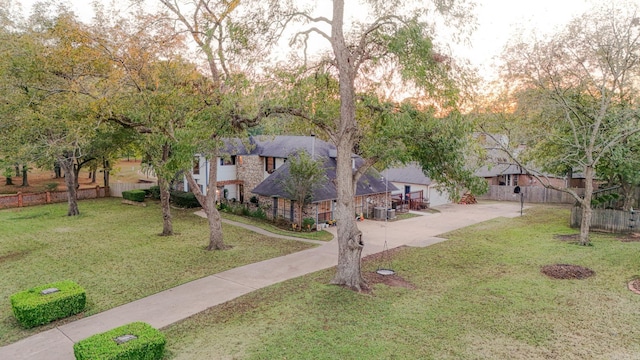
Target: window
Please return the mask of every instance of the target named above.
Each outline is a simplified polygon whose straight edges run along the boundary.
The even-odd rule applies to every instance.
[[[221,157],[220,160],[220,165],[222,166],[226,166],[235,165],[236,163],[236,156],[231,156],[229,157]]]
[[[200,174],[200,164],[199,157],[195,157],[194,159],[193,174],[196,175]]]
[[[269,173],[270,174],[274,172],[276,168],[275,167],[275,158],[273,157],[266,157],[265,160],[265,171]]]

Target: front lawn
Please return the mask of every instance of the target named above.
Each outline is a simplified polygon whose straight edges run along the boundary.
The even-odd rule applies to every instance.
[[[627,281],[640,274],[640,242],[620,242],[612,235],[592,234],[593,246],[583,247],[553,237],[577,232],[567,226],[569,213],[566,208],[536,207],[520,218],[495,220],[446,234],[449,240],[426,248],[405,248],[394,255],[392,265],[398,275],[415,285],[415,289],[375,285],[373,294],[365,295],[327,284],[336,270],[326,270],[259,290],[164,329],[168,342],[168,359],[545,359],[638,359],[640,352],[640,297],[627,289]],[[595,276],[582,280],[559,280],[549,278],[539,272],[542,266],[556,263],[580,265],[595,270]],[[366,272],[374,271],[379,264],[375,261],[363,263]]]
[[[62,280],[71,280],[85,288],[87,295],[87,310],[81,316],[88,316],[199,278],[235,267],[303,250],[313,246],[307,243],[271,238],[228,225],[223,225],[225,243],[234,247],[230,250],[209,252],[204,249],[208,243],[208,229],[206,220],[194,215],[192,210],[172,210],[177,237],[158,237],[163,227],[159,203],[149,202],[147,208],[120,204],[120,199],[83,200],[79,204],[81,215],[77,217],[66,217],[67,203],[0,211],[0,322],[0,346],[51,327],[56,323],[24,331],[13,316],[9,300],[11,294],[36,286]]]

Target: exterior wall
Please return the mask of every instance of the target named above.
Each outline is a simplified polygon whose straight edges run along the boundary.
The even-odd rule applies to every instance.
[[[237,180],[237,165],[222,165],[220,164],[220,160],[219,160],[217,161],[218,165],[217,171],[218,171],[217,177],[218,177],[217,181]]]
[[[198,162],[191,171],[196,182],[196,183],[200,185],[202,193],[206,194],[207,181],[208,173],[208,169],[209,163],[204,156],[198,154],[194,157]],[[188,183],[184,178],[184,191],[190,191]],[[193,170],[196,168],[200,169],[196,175]]]
[[[237,179],[243,182],[243,196],[245,201],[248,201],[253,194],[250,192],[265,179],[264,174],[264,163],[262,158],[256,155],[252,155],[248,156],[244,155],[242,156],[238,156],[236,160]],[[236,198],[239,199],[240,195],[238,192]]]
[[[383,193],[364,196],[355,196],[354,203],[356,209],[356,213],[362,213],[366,218],[373,219],[374,207],[384,207],[386,203],[390,209],[391,205],[391,199]],[[335,201],[329,200],[323,203],[329,207],[324,206],[320,203],[314,203],[306,205],[303,210],[302,218],[312,217],[317,224],[327,223],[325,221],[335,219]],[[259,202],[259,206],[265,211],[268,219],[274,220],[274,198],[261,196],[257,196]],[[278,199],[279,203],[275,216],[279,218],[283,218],[289,221],[291,220],[290,211],[290,201],[285,199]],[[293,217],[295,223],[301,218],[297,207],[294,203]],[[325,218],[319,217],[320,212]],[[285,208],[282,207],[284,203]]]
[[[428,198],[430,207],[453,203],[449,193],[444,189],[441,193],[436,185],[429,186]]]
[[[419,191],[423,191],[424,196],[429,202],[429,206],[436,206],[451,203],[450,195],[445,191],[441,193],[438,191],[437,186],[433,184],[429,186],[416,184],[410,184],[398,182],[392,182],[396,187],[400,189],[392,192],[393,195],[400,194],[404,196],[405,186],[410,186],[410,192]]]
[[[543,185],[536,179],[530,175],[519,175],[518,185],[523,186],[533,186],[542,187]],[[557,187],[566,187],[567,183],[566,179],[562,178],[549,178],[550,185]]]

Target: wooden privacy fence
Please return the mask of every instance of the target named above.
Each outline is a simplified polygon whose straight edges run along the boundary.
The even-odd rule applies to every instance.
[[[520,189],[525,203],[559,203],[570,204],[575,203],[575,199],[570,195],[564,192],[546,188],[539,186],[521,186]],[[478,199],[508,201],[520,201],[520,194],[515,194],[514,192],[515,186],[490,185],[488,192],[477,197]],[[585,189],[575,188],[571,190],[576,191],[579,195],[583,195]]]
[[[31,193],[24,194],[20,193],[13,195],[8,195],[0,196],[0,209],[39,205],[64,202],[68,201],[68,193],[65,191],[57,191],[55,192]],[[100,198],[109,196],[109,188],[97,186],[95,188],[81,189],[77,190],[77,200]]]
[[[590,230],[601,230],[616,233],[620,233],[640,231],[638,228],[640,225],[640,212],[636,212],[608,209],[592,209],[591,225]],[[572,207],[570,225],[574,228],[579,228],[582,217],[582,212],[580,207]]]
[[[53,192],[31,193],[20,193],[13,195],[4,195],[0,196],[0,209],[21,207],[66,202],[68,201],[68,193],[65,191],[57,191]],[[98,186],[94,188],[80,189],[77,192],[77,200],[100,198],[109,197],[122,197],[122,192],[135,189],[147,189],[155,185],[152,183],[116,183],[107,188]]]

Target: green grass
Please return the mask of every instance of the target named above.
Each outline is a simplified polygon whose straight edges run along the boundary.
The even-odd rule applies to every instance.
[[[629,279],[640,274],[639,242],[625,243],[610,235],[592,234],[593,246],[583,247],[554,239],[554,234],[571,234],[577,231],[567,227],[569,210],[553,207],[535,207],[524,216],[513,219],[498,219],[446,234],[448,241],[421,249],[407,248],[395,254],[392,265],[398,274],[416,286],[413,290],[376,284],[372,295],[359,294],[328,284],[335,269],[323,271],[262,289],[212,309],[165,329],[168,341],[166,359],[195,359],[214,358],[237,359],[637,359],[640,349],[640,298],[625,287]],[[577,264],[595,270],[596,276],[583,280],[553,280],[539,273],[542,266],[555,263]],[[364,263],[365,271],[374,271],[377,263]]]
[[[158,203],[148,202],[147,208],[120,204],[120,199],[83,200],[79,204],[81,215],[76,217],[66,217],[66,203],[0,211],[0,299],[4,299],[0,304],[0,346],[79,317],[74,317],[30,330],[22,329],[12,314],[9,298],[11,294],[36,286],[66,279],[76,282],[87,291],[87,307],[82,316],[87,316],[158,292],[186,282],[235,267],[279,256],[309,248],[310,244],[267,237],[231,225],[223,225],[225,243],[234,247],[230,250],[213,252],[204,250],[209,241],[206,220],[194,215],[192,210],[173,210],[175,237],[158,236],[162,229],[161,211]]]
[[[223,218],[241,223],[255,226],[272,233],[281,235],[313,240],[328,241],[333,240],[333,235],[327,231],[322,230],[320,231],[308,232],[290,231],[282,229],[267,221],[258,219],[241,216],[222,211],[220,213]]]
[[[398,221],[412,218],[420,216],[423,216],[421,215],[410,213],[399,213],[396,215],[396,219],[392,221]]]

